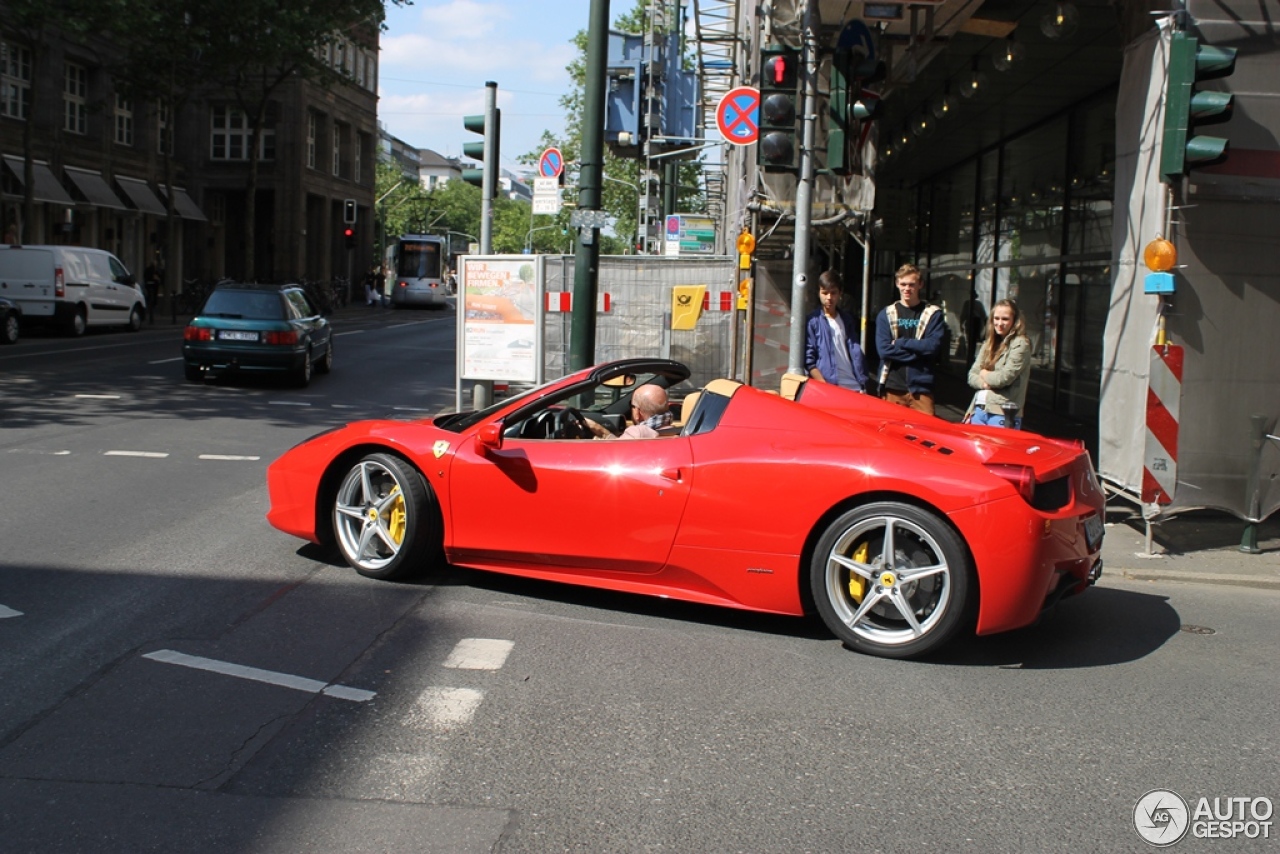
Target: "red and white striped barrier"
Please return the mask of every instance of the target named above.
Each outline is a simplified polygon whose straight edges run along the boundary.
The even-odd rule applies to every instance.
[[[721,291],[717,293],[708,292],[704,293],[702,311],[733,311],[736,307],[736,300],[737,294],[733,291]]]
[[[1171,504],[1176,487],[1177,471],[1179,416],[1183,369],[1183,347],[1173,345],[1158,345],[1152,347],[1146,413],[1146,431],[1142,493],[1142,501],[1147,504]]]
[[[545,295],[545,310],[549,313],[568,313],[572,311],[572,299],[573,295],[571,291],[553,292],[547,291]],[[611,309],[611,295],[607,293],[597,294],[597,312],[608,313]]]

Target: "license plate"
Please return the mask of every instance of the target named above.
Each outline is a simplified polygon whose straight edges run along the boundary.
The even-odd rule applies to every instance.
[[[1100,547],[1104,534],[1104,524],[1100,516],[1094,515],[1085,520],[1085,531],[1088,547],[1090,551],[1095,551]]]
[[[253,341],[259,341],[259,335],[257,332],[224,330],[219,333],[220,340]]]

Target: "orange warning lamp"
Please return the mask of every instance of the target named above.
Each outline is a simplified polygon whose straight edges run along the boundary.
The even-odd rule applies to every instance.
[[[1177,252],[1175,246],[1169,241],[1161,236],[1157,237],[1147,244],[1144,250],[1144,262],[1148,269],[1154,272],[1166,272],[1174,268],[1177,263]]]
[[[756,242],[754,237],[749,231],[744,231],[736,238],[736,247],[739,253],[745,255],[749,255],[753,253],[756,246]]]

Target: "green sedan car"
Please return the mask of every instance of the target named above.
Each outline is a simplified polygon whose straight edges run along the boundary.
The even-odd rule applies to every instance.
[[[313,371],[328,373],[333,365],[333,340],[329,321],[299,285],[267,285],[223,283],[213,290],[200,311],[189,323],[184,332],[183,353],[186,379],[193,381],[237,373],[248,374],[276,373],[291,377],[297,385],[304,387],[310,383]]]

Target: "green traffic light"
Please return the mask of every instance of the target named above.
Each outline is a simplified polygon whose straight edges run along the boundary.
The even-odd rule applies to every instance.
[[[1200,44],[1198,39],[1180,31],[1170,35],[1161,154],[1161,172],[1169,181],[1183,177],[1190,165],[1204,164],[1225,157],[1229,143],[1225,138],[1190,134],[1193,124],[1222,121],[1230,116],[1234,96],[1228,92],[1212,91],[1193,91],[1193,86],[1199,81],[1227,76],[1234,72],[1237,49]]]

